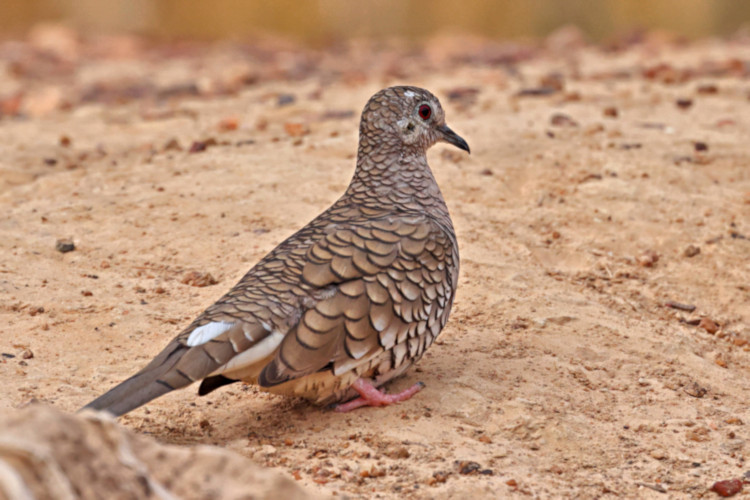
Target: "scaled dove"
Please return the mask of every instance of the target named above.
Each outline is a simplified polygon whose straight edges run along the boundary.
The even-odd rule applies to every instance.
[[[369,100],[362,113],[356,169],[349,187],[339,200],[263,258],[226,294],[196,318],[143,369],[86,406],[120,416],[168,392],[201,380],[200,396],[231,382],[244,381],[269,392],[307,398],[318,404],[342,403],[336,409],[344,412],[363,405],[380,406],[406,400],[423,387],[421,383],[392,396],[377,389],[419,360],[446,324],[455,295],[459,268],[458,245],[447,207],[427,162],[426,150],[441,140],[469,152],[469,145],[446,125],[444,112],[437,98],[425,89],[401,86],[382,89]]]

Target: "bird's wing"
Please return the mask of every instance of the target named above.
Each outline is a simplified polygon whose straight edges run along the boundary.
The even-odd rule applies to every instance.
[[[409,217],[388,217],[353,225],[346,225],[328,234],[309,249],[301,276],[303,282],[318,289],[332,289],[331,296],[320,300],[302,313],[300,320],[283,339],[273,359],[261,372],[258,381],[261,386],[273,386],[320,370],[330,365],[336,375],[346,372],[385,350],[394,350],[393,365],[400,365],[405,359],[418,358],[444,325],[447,318],[446,310],[452,303],[457,257],[453,238],[428,216],[416,215]]]

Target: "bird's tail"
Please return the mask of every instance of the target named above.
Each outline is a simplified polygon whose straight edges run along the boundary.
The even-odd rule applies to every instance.
[[[198,345],[189,346],[184,334],[177,337],[144,368],[134,375],[84,407],[92,409],[106,411],[116,416],[122,415],[170,391],[184,387],[196,381],[205,379],[198,394],[206,394],[219,387],[235,381],[214,372],[229,361],[241,351],[248,350],[268,336],[270,332],[261,324],[235,323],[226,328],[218,336],[210,335]],[[195,329],[186,331],[195,333]],[[216,324],[208,322],[209,326]],[[215,333],[217,329],[209,330]],[[221,323],[221,327],[228,326]]]
[[[173,341],[150,363],[140,371],[88,404],[83,409],[91,409],[105,411],[115,416],[119,416],[143,405],[154,399],[171,391],[188,385],[196,379],[181,369],[180,361],[192,356],[185,356],[193,350],[177,341]],[[207,366],[202,370],[211,370],[211,366]]]

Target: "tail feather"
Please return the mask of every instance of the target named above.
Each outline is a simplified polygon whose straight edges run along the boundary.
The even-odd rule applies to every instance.
[[[167,393],[208,377],[199,391],[200,395],[206,394],[217,388],[235,381],[227,377],[211,374],[231,360],[240,350],[244,352],[268,337],[270,332],[260,324],[237,324],[217,336],[199,345],[189,346],[183,335],[177,337],[143,369],[84,407],[92,409],[106,411],[116,416],[122,415]]]
[[[173,342],[143,369],[98,398],[86,405],[83,409],[92,409],[106,411],[115,416],[120,416],[148,402],[173,390],[189,385],[193,380],[186,376],[176,365],[190,349],[177,342]]]

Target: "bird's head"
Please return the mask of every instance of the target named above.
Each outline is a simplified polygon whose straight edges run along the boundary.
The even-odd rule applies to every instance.
[[[375,94],[368,102],[363,111],[360,126],[360,140],[364,146],[385,142],[399,148],[416,149],[423,153],[436,142],[446,142],[470,153],[469,145],[446,125],[444,111],[438,99],[430,92],[422,88],[407,86],[397,86],[384,89]]]

